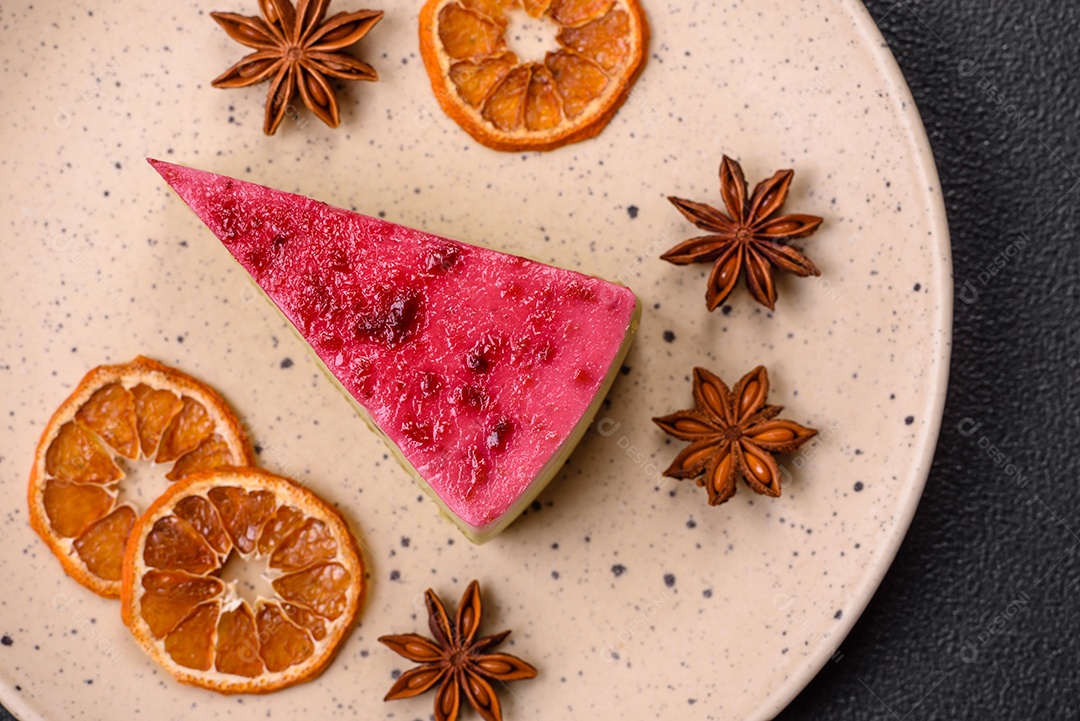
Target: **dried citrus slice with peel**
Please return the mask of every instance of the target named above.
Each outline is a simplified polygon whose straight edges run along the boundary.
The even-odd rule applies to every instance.
[[[428,0],[421,11],[419,31],[422,55],[435,95],[444,111],[478,141],[499,151],[548,150],[595,136],[604,128],[628,95],[645,62],[649,29],[638,0]],[[556,44],[541,61],[521,61],[506,42],[511,13],[521,10],[557,25]]]
[[[188,375],[142,356],[127,364],[101,366],[90,371],[51,418],[38,444],[28,490],[31,524],[59,559],[67,573],[92,590],[106,597],[119,597],[122,556],[128,534],[140,511],[132,502],[119,503],[118,494],[127,477],[120,464],[142,460],[172,465],[163,471],[169,480],[176,480],[201,469],[222,465],[252,465],[253,459],[247,438],[233,412],[216,391]]]
[[[180,681],[225,693],[265,693],[312,679],[328,665],[358,616],[365,590],[364,568],[354,538],[340,514],[310,491],[284,478],[253,468],[218,468],[189,476],[166,491],[135,524],[123,559],[122,618],[145,651]],[[240,594],[236,581],[221,578],[224,565],[234,559],[260,568],[268,590],[249,599]]]

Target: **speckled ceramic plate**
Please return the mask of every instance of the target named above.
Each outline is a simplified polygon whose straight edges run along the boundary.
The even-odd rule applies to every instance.
[[[5,507],[0,530],[0,701],[22,718],[427,718],[432,697],[386,704],[381,700],[404,661],[375,642],[380,634],[423,630],[421,592],[429,586],[455,602],[470,578],[480,578],[490,610],[486,630],[515,629],[507,649],[536,664],[541,676],[503,692],[506,719],[626,718],[765,718],[781,709],[833,655],[886,572],[913,514],[930,465],[945,393],[951,318],[950,253],[941,196],[925,133],[902,77],[866,11],[854,0],[819,3],[644,1],[653,28],[652,57],[626,104],[599,138],[545,154],[499,154],[479,146],[438,110],[417,55],[416,2],[396,4],[357,51],[379,68],[382,81],[342,88],[343,126],[332,132],[303,110],[271,137],[262,136],[262,89],[216,91],[208,82],[245,53],[207,15],[213,9],[255,12],[255,0],[170,3],[6,3],[0,15],[0,203],[0,394],[4,410],[0,472]],[[532,510],[486,547],[474,547],[443,519],[324,377],[310,354],[211,235],[142,160],[147,154],[253,180],[415,226],[629,283],[646,308],[636,344],[597,424]],[[252,428],[265,467],[300,479],[339,505],[363,539],[372,582],[361,623],[320,680],[266,697],[227,698],[176,684],[139,651],[120,622],[117,603],[94,596],[68,578],[27,524],[24,489],[35,441],[49,415],[90,367],[140,353],[183,368],[219,388]],[[721,312],[705,312],[705,267],[670,266],[656,256],[694,231],[664,199],[669,194],[717,202],[717,167],[724,152],[740,159],[752,183],[785,166],[797,169],[788,210],[825,216],[823,230],[801,244],[824,272],[820,279],[781,278],[778,310],[766,313],[741,290]],[[770,368],[773,401],[790,417],[823,430],[816,442],[785,462],[789,477],[780,500],[758,498],[743,488],[728,505],[711,508],[702,489],[658,475],[678,450],[648,419],[690,405],[690,368],[703,364],[732,381],[760,362]]]

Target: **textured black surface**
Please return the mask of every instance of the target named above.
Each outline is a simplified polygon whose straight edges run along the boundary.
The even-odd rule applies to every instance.
[[[828,665],[780,719],[1051,719],[1080,717],[1080,586],[1076,550],[1080,540],[1080,466],[1078,462],[1080,323],[1080,245],[1077,204],[1080,199],[1080,43],[1080,3],[1075,0],[950,0],[924,1],[871,0],[867,3],[898,60],[926,124],[942,182],[952,236],[956,295],[951,379],[940,441],[924,497],[898,557],[871,604],[841,649],[842,660]]]
[[[951,380],[940,442],[924,498],[895,564],[841,651],[780,719],[1061,719],[1080,717],[1080,580],[1075,550],[1080,542],[1080,382],[1077,371],[1080,366],[1080,233],[1077,206],[1080,195],[1080,42],[1080,3],[1076,0],[946,0],[924,1],[868,0],[868,5],[899,61],[926,124],[944,188],[952,235],[957,295]],[[0,721],[12,719],[0,708]]]

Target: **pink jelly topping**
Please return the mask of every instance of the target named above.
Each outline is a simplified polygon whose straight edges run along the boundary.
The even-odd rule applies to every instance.
[[[627,331],[636,302],[631,290],[594,277],[440,237],[259,185],[158,161],[150,161],[297,327],[323,361],[456,515],[477,528],[497,520],[518,499],[582,418],[601,385]]]

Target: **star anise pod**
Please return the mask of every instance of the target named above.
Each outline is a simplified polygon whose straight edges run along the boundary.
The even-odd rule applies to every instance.
[[[475,640],[482,613],[482,607],[479,584],[474,579],[467,588],[458,606],[453,624],[438,596],[430,589],[424,594],[430,629],[435,641],[416,634],[385,636],[378,640],[400,655],[421,665],[402,674],[385,697],[386,701],[414,697],[439,684],[435,699],[434,709],[436,721],[456,721],[460,708],[462,695],[486,721],[501,721],[501,708],[492,680],[505,682],[536,677],[537,669],[513,655],[489,652],[508,637],[510,630]]]
[[[740,164],[725,155],[720,166],[720,190],[728,215],[708,205],[674,197],[667,198],[693,223],[711,234],[684,241],[662,255],[662,259],[680,265],[702,262],[714,262],[706,293],[707,307],[711,311],[721,305],[731,293],[741,273],[745,270],[747,286],[754,300],[774,310],[777,294],[774,279],[774,269],[790,272],[802,277],[820,275],[820,270],[798,250],[787,244],[790,239],[806,237],[814,233],[823,221],[820,217],[797,214],[772,217],[784,205],[794,174],[793,170],[781,170],[756,186],[752,195],[747,199],[747,186]]]
[[[246,56],[211,83],[216,88],[246,87],[269,79],[264,128],[266,135],[274,134],[284,117],[292,99],[298,93],[307,107],[330,127],[337,127],[340,121],[339,108],[335,93],[327,78],[374,81],[378,79],[376,71],[368,64],[342,51],[362,39],[383,16],[381,11],[363,10],[351,13],[339,13],[324,21],[330,0],[299,0],[297,7],[289,0],[258,0],[262,17],[248,17],[232,13],[212,12],[212,16],[232,39],[257,51]]]
[[[690,443],[677,456],[663,475],[680,479],[697,478],[697,484],[707,488],[710,505],[718,505],[728,500],[735,492],[737,475],[741,475],[755,492],[773,497],[781,496],[781,472],[772,454],[792,452],[818,433],[789,420],[776,419],[783,407],[766,405],[769,383],[766,368],[759,366],[741,379],[732,392],[717,376],[703,368],[694,368],[693,394],[696,407],[652,420],[665,432]]]

